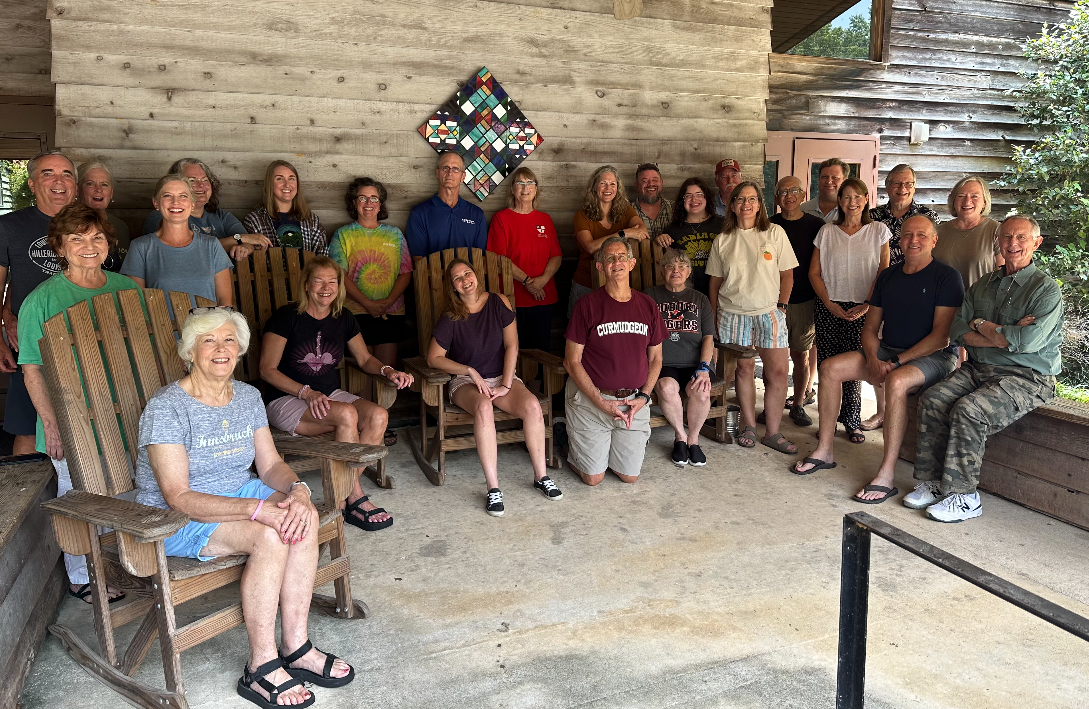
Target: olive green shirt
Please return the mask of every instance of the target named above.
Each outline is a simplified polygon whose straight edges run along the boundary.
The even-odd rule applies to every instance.
[[[967,290],[962,306],[952,322],[949,336],[952,342],[965,347],[972,360],[981,364],[1026,367],[1044,375],[1057,375],[1061,370],[1060,346],[1062,342],[1063,308],[1059,285],[1031,262],[1027,267],[1011,276],[1006,275],[1004,266],[981,278]],[[977,317],[999,325],[1009,344],[1006,348],[966,346],[962,337],[970,330],[969,323]],[[1022,327],[1015,324],[1027,315],[1033,315],[1036,320],[1031,324]]]

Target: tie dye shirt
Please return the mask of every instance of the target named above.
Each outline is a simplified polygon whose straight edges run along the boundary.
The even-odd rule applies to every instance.
[[[412,272],[412,261],[406,240],[397,227],[381,224],[377,228],[367,229],[354,222],[339,228],[329,243],[329,254],[347,273],[349,278],[367,299],[377,300],[387,297],[400,275]],[[395,301],[387,312],[392,315],[405,315],[404,299],[403,295]]]

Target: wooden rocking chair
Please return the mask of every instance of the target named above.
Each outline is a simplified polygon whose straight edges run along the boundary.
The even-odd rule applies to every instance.
[[[278,308],[294,301],[302,267],[316,255],[312,252],[277,246],[265,252],[255,252],[248,258],[238,262],[232,274],[236,308],[249,320],[253,334],[248,351],[239,361],[235,374],[236,379],[250,383],[260,388],[266,386],[261,379],[259,367],[262,335],[265,323]],[[396,400],[398,389],[383,377],[375,377],[362,371],[351,358],[346,358],[341,365],[341,389],[357,394],[365,390],[368,380],[374,385],[375,402],[388,410]],[[389,489],[393,487],[393,478],[386,475],[386,465],[384,457],[365,470],[365,474],[379,487]],[[319,462],[313,457],[297,459],[293,457],[288,463],[296,473],[316,469]],[[355,315],[363,312],[362,308],[349,299],[344,306]],[[333,433],[328,433],[313,439],[333,441]]]
[[[435,485],[445,484],[445,452],[476,448],[475,438],[472,432],[474,416],[449,403],[446,387],[451,375],[428,366],[425,357],[406,359],[406,368],[414,377],[413,390],[421,393],[421,427],[419,441],[410,430],[408,437],[413,455],[426,476]],[[475,249],[460,248],[434,253],[416,263],[414,277],[420,352],[426,354],[432,337],[432,329],[444,310],[443,275],[447,264],[457,257],[470,261],[479,273],[483,274],[484,286],[489,293],[503,293],[514,306],[512,264],[508,257]],[[538,365],[544,367],[544,392],[538,396],[544,416],[546,443],[546,460],[551,467],[558,467],[559,463],[553,451],[551,395],[561,390],[564,382],[563,358],[535,349],[520,349],[520,377],[528,383],[536,374]],[[494,415],[497,426],[497,440],[498,444],[523,442],[525,438],[517,417],[496,408]],[[428,415],[435,418],[433,436],[429,438]],[[431,464],[437,459],[437,467]]]
[[[231,555],[204,562],[165,555],[163,540],[189,522],[185,514],[112,497],[133,490],[139,416],[147,401],[160,387],[183,376],[183,365],[176,352],[175,327],[168,314],[163,291],[143,290],[147,319],[139,291],[131,290],[94,297],[94,319],[86,301],[47,321],[40,341],[44,374],[58,422],[74,489],[41,505],[51,516],[56,539],[65,553],[87,556],[95,626],[101,653],[94,652],[68,628],[56,624],[49,628],[78,663],[132,704],[148,709],[186,706],[179,653],[244,622],[240,602],[179,628],[176,624],[174,607],[241,578],[246,555]],[[280,436],[275,439],[279,451],[320,457],[325,502],[319,508],[321,524],[318,539],[322,553],[329,551],[329,562],[318,568],[315,587],[333,582],[336,598],[314,595],[313,607],[335,617],[356,619],[370,613],[364,603],[352,600],[349,563],[342,518],[335,502],[345,498],[351,486],[349,467],[376,461],[386,454],[385,447],[323,442]],[[165,692],[136,683],[131,678],[158,635],[167,687]],[[120,655],[113,630],[136,620],[141,623],[127,649]],[[107,582],[126,590],[132,601],[113,610],[107,601]],[[171,292],[169,298],[181,326],[189,308],[189,295]],[[114,530],[100,536],[99,525]]]

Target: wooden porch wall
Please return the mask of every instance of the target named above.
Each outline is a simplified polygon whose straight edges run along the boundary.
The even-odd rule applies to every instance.
[[[1013,99],[1004,92],[1023,83],[1016,73],[1030,67],[1020,48],[1026,38],[1038,35],[1044,23],[1054,25],[1065,20],[1073,4],[1062,0],[887,0],[886,17],[890,27],[886,44],[887,64],[772,54],[767,129],[881,135],[880,179],[897,163],[912,163],[918,172],[917,200],[932,205],[943,215],[949,190],[962,177],[975,173],[991,181],[1005,170],[1012,147],[1032,140],[1032,131],[1019,123]],[[929,122],[930,140],[920,145],[908,145],[911,120]],[[993,190],[994,212],[1003,214],[1013,202],[1010,194]]]
[[[50,33],[46,13],[47,0],[0,0],[0,16],[4,30],[0,43],[0,96],[53,97],[53,85],[50,79]]]
[[[543,183],[539,207],[552,215],[568,253],[574,253],[571,221],[590,173],[601,164],[614,163],[628,182],[638,162],[658,161],[671,188],[690,175],[713,176],[712,164],[726,156],[736,157],[750,174],[759,175],[763,162],[771,0],[644,0],[642,17],[620,21],[613,18],[613,0],[422,0],[409,4],[365,0],[355,3],[315,0],[305,3],[259,0],[52,0],[49,15],[52,26],[52,78],[55,83],[59,146],[78,160],[103,155],[113,167],[117,185],[116,208],[136,233],[149,208],[152,185],[174,159],[192,155],[209,161],[224,182],[222,204],[241,218],[258,203],[265,167],[272,159],[285,158],[297,165],[309,201],[330,230],[348,221],[342,197],[345,184],[357,175],[375,176],[389,187],[389,223],[404,227],[409,207],[434,193],[435,153],[415,130],[471,76],[486,64],[545,138],[527,162]],[[507,184],[481,204],[488,216],[506,205]]]

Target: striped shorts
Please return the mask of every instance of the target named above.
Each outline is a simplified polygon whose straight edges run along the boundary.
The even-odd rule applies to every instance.
[[[754,316],[735,314],[721,311],[718,324],[719,343],[766,349],[779,349],[788,347],[788,331],[785,314],[777,308],[768,313]]]

